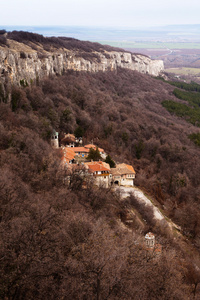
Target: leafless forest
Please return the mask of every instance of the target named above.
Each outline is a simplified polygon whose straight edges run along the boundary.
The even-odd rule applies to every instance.
[[[69,71],[65,75],[45,79],[32,86],[11,88],[11,100],[0,90],[0,228],[0,263],[1,267],[0,298],[5,299],[168,299],[188,299],[199,298],[200,294],[199,252],[200,248],[200,148],[188,138],[189,134],[196,133],[200,130],[183,119],[170,114],[160,103],[165,100],[174,100],[174,87],[157,79],[131,71],[119,69],[115,72],[93,74]],[[124,161],[133,165],[136,171],[135,184],[156,200],[158,207],[181,228],[181,237],[177,233],[171,234],[164,226],[159,226],[151,219],[151,211],[145,212],[147,221],[144,229],[139,229],[136,225],[129,228],[124,225],[123,220],[128,208],[137,208],[137,204],[131,197],[125,201],[120,201],[120,196],[107,189],[94,188],[89,181],[84,189],[82,182],[88,180],[75,173],[69,185],[64,181],[65,175],[60,167],[60,154],[50,147],[50,136],[53,128],[59,131],[61,139],[65,132],[73,133],[78,127],[83,133],[83,139],[87,142],[93,141],[101,146],[117,162]],[[160,257],[156,258],[148,253],[142,245],[143,235],[150,230],[155,231],[157,240],[162,244],[163,249]],[[139,213],[143,216],[144,210],[140,206]]]

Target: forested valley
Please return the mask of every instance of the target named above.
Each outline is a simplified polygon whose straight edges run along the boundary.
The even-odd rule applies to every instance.
[[[199,260],[200,240],[200,148],[194,137],[199,135],[198,105],[177,96],[177,90],[182,91],[169,83],[137,72],[118,68],[115,72],[95,73],[67,71],[63,76],[56,76],[38,81],[31,85],[9,87],[6,94],[0,85],[0,235],[0,263],[1,267],[0,296],[3,299],[191,299],[200,297],[200,264]],[[180,226],[180,232],[170,232],[166,226],[151,220],[151,211],[146,212],[149,216],[146,220],[142,229],[133,222],[132,226],[128,226],[122,221],[128,210],[136,210],[135,201],[131,196],[122,201],[119,194],[110,189],[94,187],[90,182],[83,189],[82,178],[75,173],[70,184],[66,184],[64,171],[60,166],[60,153],[50,146],[50,137],[53,129],[59,132],[60,140],[66,132],[82,135],[85,142],[93,142],[105,149],[117,163],[124,161],[133,165],[136,172],[135,184],[149,196],[168,219]],[[156,258],[143,248],[143,237],[149,231],[155,232],[157,241],[162,245],[162,253]],[[169,104],[175,103],[189,107],[198,119],[191,123],[187,114],[178,114]],[[143,212],[137,209],[142,221]],[[198,96],[198,91],[192,91]]]

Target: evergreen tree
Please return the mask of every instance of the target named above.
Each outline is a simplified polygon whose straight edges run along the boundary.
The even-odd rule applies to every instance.
[[[115,162],[114,161],[110,156],[111,155],[107,155],[106,160],[105,158],[105,162],[109,164],[111,168],[115,168],[116,166]]]
[[[98,149],[98,147],[95,148],[97,149],[91,148],[90,147],[89,153],[87,157],[87,159],[95,161],[99,161],[97,160],[101,159],[101,155]]]
[[[82,137],[84,133],[84,129],[81,127],[79,126],[75,129],[74,134],[76,137]]]

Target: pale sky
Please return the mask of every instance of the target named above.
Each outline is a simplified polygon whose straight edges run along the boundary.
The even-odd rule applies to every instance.
[[[103,26],[110,27],[127,27],[132,28],[162,25],[187,24],[200,24],[200,0],[113,0],[0,0],[0,26],[5,25],[18,26],[22,25],[27,26],[85,26],[95,26],[99,27]]]

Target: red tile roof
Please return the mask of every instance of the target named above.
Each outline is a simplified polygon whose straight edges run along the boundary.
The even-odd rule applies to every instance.
[[[125,165],[131,172],[135,173],[135,171],[133,167],[131,165],[125,164]]]
[[[66,134],[65,136],[61,141],[61,143],[69,143],[77,141],[76,140],[74,135],[72,134],[68,134],[70,133]]]
[[[155,235],[153,233],[149,232],[145,235],[145,239],[155,239]]]
[[[90,149],[91,148],[96,149],[97,147],[100,152],[105,152],[104,149],[100,148],[97,146],[93,144],[87,144],[89,145],[85,145],[84,147]]]
[[[119,176],[123,175],[130,174],[135,174],[135,172],[132,166],[130,165],[128,165],[124,163],[120,164],[118,164],[117,163],[116,168],[112,168],[111,170],[113,175],[121,175]]]
[[[92,174],[93,172],[106,171],[110,172],[110,168],[109,164],[105,163],[101,161],[97,162],[89,162],[84,164],[87,166],[88,166],[90,172],[91,170]]]
[[[88,144],[83,147],[90,149],[91,148],[95,148],[97,147],[93,144]]]
[[[73,150],[73,148],[65,147],[66,148],[62,149],[62,153],[63,153],[62,159],[64,162],[68,162],[68,163],[73,159],[74,159],[76,154],[75,153]]]
[[[89,149],[88,149],[84,147],[73,147],[73,150],[76,154],[78,152],[85,153],[89,153]]]

